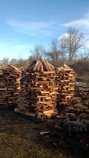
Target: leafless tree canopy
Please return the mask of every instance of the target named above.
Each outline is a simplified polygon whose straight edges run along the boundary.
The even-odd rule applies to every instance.
[[[80,48],[84,46],[84,37],[83,33],[81,33],[78,29],[71,27],[69,28],[68,28],[67,32],[67,36],[63,36],[62,40],[63,44],[63,48],[66,52],[68,55],[69,59],[69,63],[70,63],[76,58],[77,52]]]
[[[51,41],[51,50],[47,52],[46,53],[46,54],[48,58],[52,63],[54,66],[58,66],[59,58],[60,60],[61,53],[59,49],[59,43],[57,39],[55,39]]]
[[[40,45],[36,45],[32,51],[31,50],[33,58],[38,59],[40,59],[44,57],[45,53],[45,49]]]

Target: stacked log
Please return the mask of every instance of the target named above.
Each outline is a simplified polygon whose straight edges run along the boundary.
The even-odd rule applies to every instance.
[[[81,83],[78,85],[78,89],[80,97],[84,99],[89,99],[89,84],[87,83]]]
[[[89,84],[87,83],[81,83],[83,82],[79,83],[77,86],[76,84],[77,88],[77,95],[80,99],[81,97],[80,107],[84,110],[89,110]],[[78,105],[74,105],[77,106],[78,109]]]
[[[56,112],[55,105],[56,107],[56,87],[55,80],[56,78],[55,69],[51,64],[44,60],[36,60],[38,61],[34,61],[29,65],[26,68],[25,76],[23,80],[25,93],[23,99],[24,97],[23,106],[21,102],[16,109],[15,110],[15,111],[23,113],[26,115],[33,116],[37,116],[35,117],[42,118],[49,117],[49,118],[55,114]]]
[[[26,109],[25,106],[26,108],[29,104],[29,91],[28,90],[29,80],[27,80],[27,75],[28,73],[24,71],[25,72],[22,72],[21,80],[20,85],[21,87],[20,98],[18,106],[15,110],[15,111],[19,111],[23,113],[27,112],[26,111]]]
[[[16,104],[14,105],[18,104],[20,93],[20,83],[21,73],[19,69],[11,65],[8,65],[8,66],[0,68],[0,104],[3,105],[9,105]]]
[[[58,105],[62,105],[67,106],[71,104],[72,97],[74,96],[74,89],[75,75],[74,71],[69,67],[68,66],[64,64],[64,66],[59,68],[58,67],[57,74],[57,80],[58,92],[57,101]]]

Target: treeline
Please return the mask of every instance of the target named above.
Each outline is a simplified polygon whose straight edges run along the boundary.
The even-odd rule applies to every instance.
[[[79,74],[83,74],[85,72],[89,72],[89,53],[88,48],[87,50],[85,46],[87,42],[87,41],[84,36],[84,35],[80,30],[76,28],[70,27],[69,29],[68,27],[66,34],[65,34],[61,37],[59,39],[55,39],[51,41],[50,46],[50,50],[46,50],[40,45],[36,45],[33,49],[30,54],[33,54],[27,59],[13,59],[9,60],[9,58],[3,58],[0,62],[0,63],[5,65],[6,64],[10,64],[14,65],[18,67],[25,67],[27,63],[32,61],[34,59],[39,59],[43,58],[47,60],[51,63],[56,67],[59,67],[65,63],[73,68]],[[81,53],[82,52],[84,53]],[[84,55],[81,55],[82,54]]]

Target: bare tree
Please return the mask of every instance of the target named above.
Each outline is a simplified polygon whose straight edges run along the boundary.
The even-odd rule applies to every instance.
[[[40,59],[44,56],[45,52],[45,49],[40,45],[36,45],[32,51],[31,50],[32,54],[32,57],[35,59]]]
[[[69,58],[69,63],[73,63],[71,62],[76,58],[77,52],[83,45],[84,47],[84,37],[83,33],[81,33],[78,29],[71,27],[69,28],[68,28],[67,32],[67,36],[63,36],[62,39],[64,41],[64,45],[65,49],[68,54]]]
[[[60,47],[61,59],[63,65],[66,61],[67,57],[66,55],[67,53],[65,42],[65,39],[63,37],[62,40],[61,38],[59,42],[60,44],[59,45]]]
[[[51,61],[54,66],[58,66],[59,59],[60,53],[59,48],[59,44],[57,39],[55,39],[51,41],[51,50],[48,52],[46,54],[49,59],[50,61],[51,59]]]
[[[4,57],[1,61],[2,64],[9,64],[9,58]]]
[[[17,59],[12,58],[9,63],[13,65],[17,65],[18,61]]]

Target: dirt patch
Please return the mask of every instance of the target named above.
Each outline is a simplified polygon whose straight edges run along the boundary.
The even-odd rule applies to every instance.
[[[69,150],[64,151],[60,149],[60,147],[57,149],[51,147],[51,143],[49,141],[49,137],[47,142],[45,142],[45,139],[39,135],[40,131],[45,131],[49,130],[48,127],[45,122],[43,123],[35,123],[30,120],[17,115],[13,112],[5,110],[1,110],[0,113],[0,158],[70,158],[74,157],[70,152]]]

